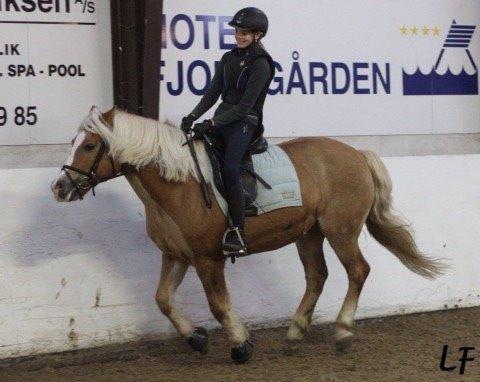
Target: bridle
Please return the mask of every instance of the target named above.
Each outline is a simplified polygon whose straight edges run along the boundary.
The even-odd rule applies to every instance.
[[[103,140],[96,155],[95,160],[88,172],[69,165],[63,165],[60,171],[64,171],[67,177],[78,193],[80,200],[83,200],[82,191],[88,191],[91,187],[94,197],[95,195],[95,187],[100,183],[125,175],[126,174],[122,171],[115,172],[115,168],[113,159],[111,156],[107,155],[110,161],[112,169],[112,176],[108,177],[98,177],[96,173],[101,160],[106,150],[106,145]],[[81,175],[83,175],[76,182],[67,170],[73,171]]]

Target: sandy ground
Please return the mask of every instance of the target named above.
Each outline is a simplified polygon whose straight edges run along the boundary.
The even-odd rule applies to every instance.
[[[358,321],[356,327],[357,336],[347,353],[338,353],[334,348],[332,324],[312,327],[307,340],[290,346],[284,340],[286,328],[251,331],[255,347],[254,355],[247,364],[239,366],[232,364],[229,357],[230,347],[221,331],[210,332],[210,353],[205,356],[193,353],[183,339],[141,342],[24,359],[0,361],[0,382],[21,381],[179,381],[358,381],[407,381],[411,382],[434,381],[480,381],[480,308],[470,308],[422,314]],[[464,375],[459,375],[458,348],[464,346],[476,347],[468,356],[476,358],[467,364]],[[440,360],[445,343],[449,348],[446,366],[458,365],[452,372],[440,371]]]

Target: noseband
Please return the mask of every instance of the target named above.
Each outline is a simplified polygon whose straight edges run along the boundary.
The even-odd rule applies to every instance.
[[[98,168],[100,162],[106,150],[106,144],[102,141],[99,151],[97,152],[95,160],[89,171],[87,172],[78,168],[68,165],[63,165],[60,171],[65,171],[65,173],[72,185],[78,193],[80,199],[83,199],[82,195],[82,191],[88,191],[91,187],[94,197],[95,195],[95,188],[98,184],[117,177],[123,176],[124,172],[120,171],[116,173],[115,172],[114,162],[112,157],[108,155],[111,164],[112,170],[112,176],[103,178],[97,176],[96,172]],[[79,180],[75,181],[67,170],[73,171],[83,176]]]

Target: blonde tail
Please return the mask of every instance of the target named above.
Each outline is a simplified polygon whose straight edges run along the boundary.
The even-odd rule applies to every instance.
[[[424,277],[432,279],[442,274],[448,267],[441,260],[437,259],[431,258],[420,252],[416,245],[411,227],[399,216],[394,214],[392,210],[392,183],[388,171],[381,159],[376,153],[369,151],[361,151],[366,161],[373,178],[375,189],[374,203],[366,221],[367,229],[374,238],[391,252],[410,270]]]

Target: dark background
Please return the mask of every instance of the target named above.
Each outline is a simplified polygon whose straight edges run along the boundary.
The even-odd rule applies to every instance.
[[[161,48],[161,35],[162,31],[161,18],[163,7],[163,0],[111,0],[112,52],[114,99],[115,105],[129,112],[151,118],[158,119],[159,111],[159,76]]]

